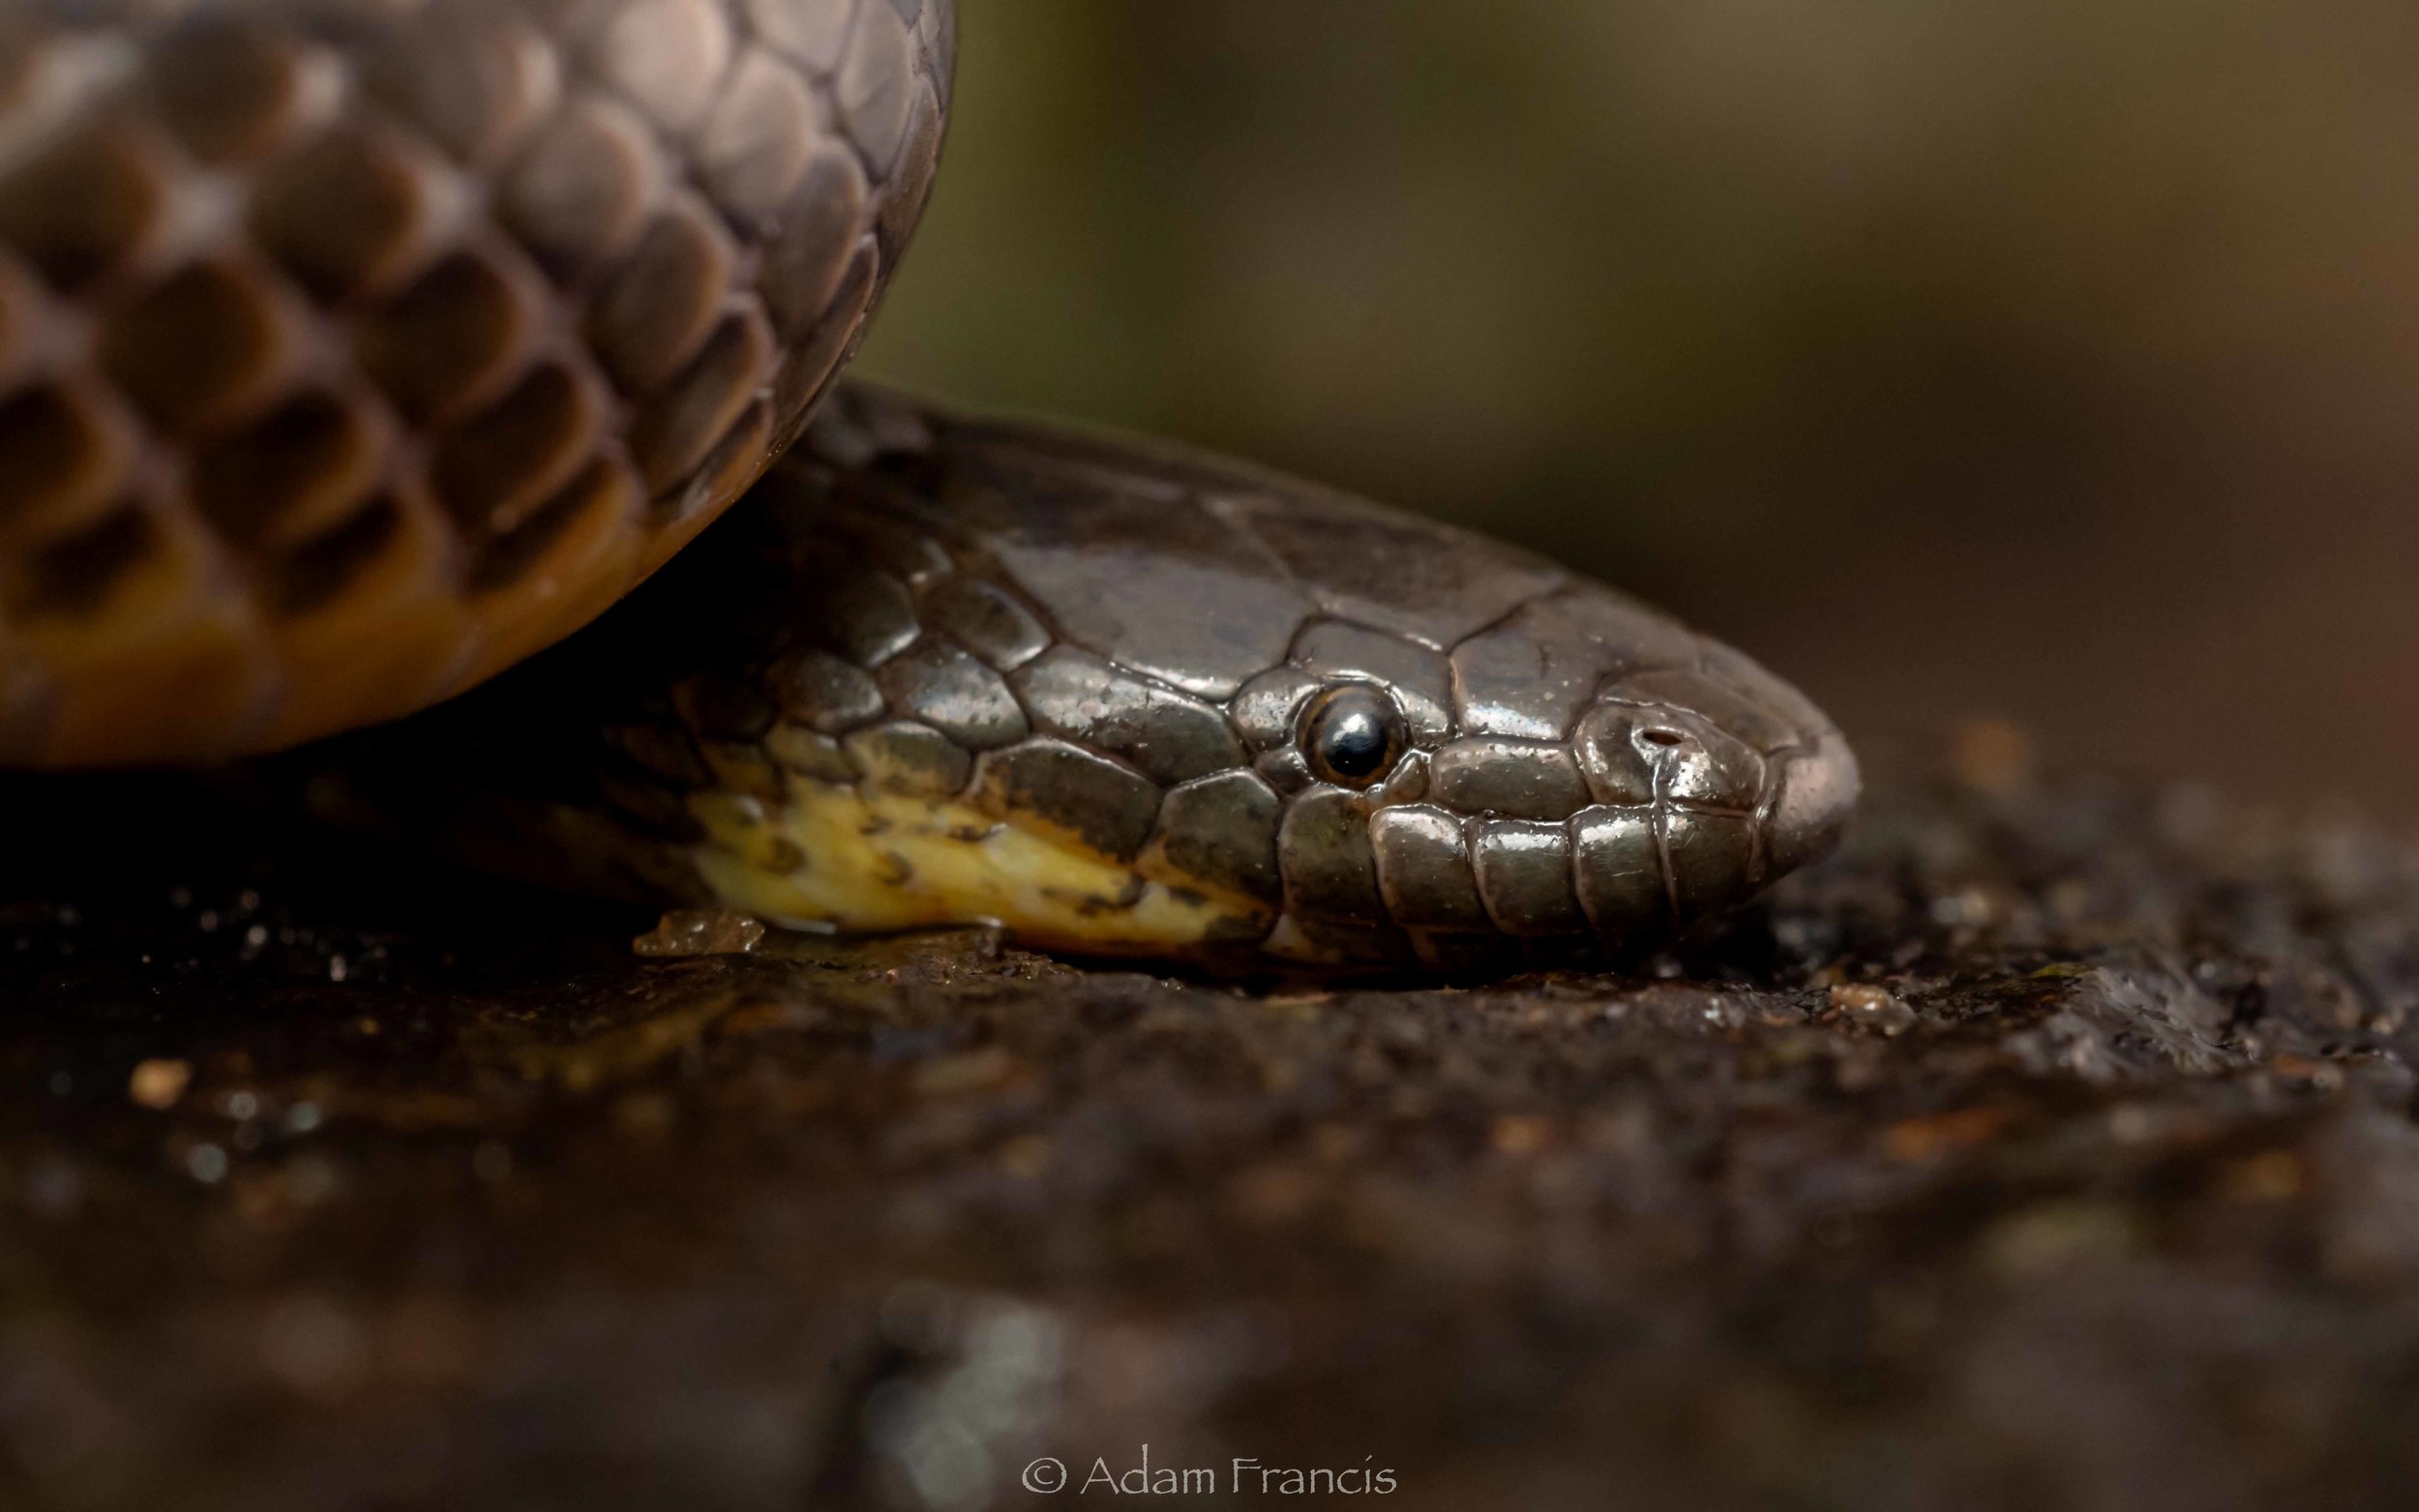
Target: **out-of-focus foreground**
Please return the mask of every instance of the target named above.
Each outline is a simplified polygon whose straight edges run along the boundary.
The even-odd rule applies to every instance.
[[[2404,753],[2419,732],[2419,12],[2378,0],[2125,0],[2011,7],[1904,6],[1886,0],[1507,0],[1482,8],[1389,0],[969,0],[955,131],[932,215],[861,370],[988,406],[1075,414],[1228,448],[1531,544],[1654,598],[1788,672],[1869,746],[1986,713],[2019,720],[2058,762],[2204,775],[2263,799],[2340,793],[2410,815]]]
[[[246,816],[146,812],[122,788],[55,788],[0,871],[0,1503],[11,1508],[440,1512],[465,1507],[941,1512],[1091,1507],[1143,1459],[1210,1476],[1200,1505],[1336,1504],[1283,1472],[1388,1475],[1389,1509],[1727,1509],[2227,1512],[2399,1506],[2419,1471],[2419,867],[2359,827],[2280,827],[2193,790],[1975,771],[1956,786],[1880,781],[1846,852],[1656,974],[1532,976],[1462,988],[1255,991],[1060,964],[962,934],[859,943],[767,935],[754,955],[643,959],[608,917],[491,891],[326,837],[263,837]]]

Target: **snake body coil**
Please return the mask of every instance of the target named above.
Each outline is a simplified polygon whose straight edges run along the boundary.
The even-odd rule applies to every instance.
[[[1067,951],[1332,964],[1485,965],[1654,938],[1738,902],[1830,844],[1856,797],[1856,762],[1823,715],[1754,663],[1630,599],[1496,544],[1251,468],[1146,444],[965,420],[858,388],[821,406],[922,208],[941,135],[955,34],[948,0],[0,0],[0,767],[189,762],[270,751],[450,700],[412,721],[308,747],[284,769],[325,806],[395,821],[484,864],[636,896],[713,901],[805,928],[888,929],[986,920]],[[805,432],[735,516],[594,628],[463,697],[452,697],[583,625],[701,530]]]
[[[69,766],[224,758],[402,714],[474,683],[581,626],[677,549],[761,473],[844,361],[920,212],[938,157],[954,43],[949,6],[898,0],[0,0],[0,765]]]

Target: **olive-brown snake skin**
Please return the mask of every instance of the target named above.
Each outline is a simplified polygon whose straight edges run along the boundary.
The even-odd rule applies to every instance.
[[[406,712],[471,684],[580,626],[689,540],[759,474],[846,357],[922,208],[939,150],[953,46],[950,8],[903,0],[0,0],[0,763],[47,766],[205,759],[270,748]]]
[[[824,398],[915,225],[940,154],[956,37],[949,0],[0,0],[0,767],[194,763],[273,752],[444,702],[424,716],[280,757],[325,807],[405,821],[470,859],[582,886],[727,905],[804,928],[887,929],[981,921],[1067,951],[1347,965],[1481,965],[1623,946],[1724,909],[1829,845],[1855,801],[1856,763],[1829,720],[1771,673],[1647,607],[1513,549],[1251,468],[1151,445],[959,418],[871,390]],[[686,544],[789,450],[749,502],[592,631],[571,636]]]

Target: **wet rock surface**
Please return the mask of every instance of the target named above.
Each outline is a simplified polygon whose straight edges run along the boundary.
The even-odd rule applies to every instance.
[[[656,921],[506,892],[352,843],[275,834],[152,790],[83,781],[6,789],[17,828],[0,875],[0,1502],[53,1507],[1015,1507],[1122,1498],[1093,1477],[1208,1468],[1183,1499],[1235,1506],[1353,1489],[1425,1507],[1736,1506],[2036,1508],[2386,1505],[2419,1474],[2418,865],[2365,827],[2236,810],[2205,792],[1984,771],[1972,782],[1884,782],[1847,851],[1718,937],[1623,976],[1547,975],[1447,987],[1199,982],[1061,964],[968,934],[843,945],[675,920],[637,954]],[[1058,1499],[1018,1487],[1040,1456],[1066,1467]]]

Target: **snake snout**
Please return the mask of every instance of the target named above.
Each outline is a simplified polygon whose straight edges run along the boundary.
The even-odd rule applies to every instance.
[[[1617,946],[1657,939],[1747,901],[1770,882],[1826,849],[1847,820],[1859,786],[1855,763],[1837,731],[1793,690],[1734,653],[1710,652],[1704,667],[1633,672],[1601,691],[1561,741],[1477,734],[1448,741],[1425,757],[1417,783],[1386,786],[1367,800],[1378,890],[1393,924],[1411,934],[1424,954],[1451,960],[1451,942],[1509,937],[1538,940],[1589,936]]]
[[[1573,729],[1572,747],[1595,805],[1573,817],[1575,877],[1580,898],[1598,932],[1610,936],[1689,924],[1743,903],[1779,875],[1825,851],[1845,824],[1859,786],[1854,759],[1836,730],[1779,680],[1734,655],[1719,671],[1670,670],[1635,674],[1609,688]]]
[[[1777,759],[1773,799],[1762,816],[1767,874],[1776,876],[1826,854],[1837,841],[1852,816],[1861,787],[1861,772],[1851,749],[1837,730],[1826,729],[1809,745],[1790,750]]]

